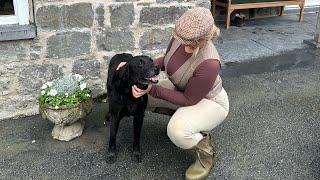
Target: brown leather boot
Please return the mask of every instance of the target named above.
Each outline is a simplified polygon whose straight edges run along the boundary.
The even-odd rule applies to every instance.
[[[187,169],[185,176],[186,176],[186,180],[203,180],[207,178],[210,172],[214,165],[214,161],[215,153],[213,145],[211,140],[211,136],[209,133],[205,133],[207,134],[204,134],[204,138],[193,148],[192,149],[195,154],[196,159],[194,163]]]

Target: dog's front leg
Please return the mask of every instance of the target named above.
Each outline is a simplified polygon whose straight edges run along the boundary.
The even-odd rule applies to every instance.
[[[134,134],[133,151],[133,160],[137,162],[141,162],[141,158],[140,143],[140,138],[141,130],[143,123],[144,114],[140,115],[138,115],[134,116],[133,124],[134,126]]]
[[[111,121],[110,128],[110,133],[109,146],[108,151],[106,157],[106,161],[109,163],[114,163],[116,160],[116,137],[119,125],[120,119],[118,114],[110,114],[110,123]]]

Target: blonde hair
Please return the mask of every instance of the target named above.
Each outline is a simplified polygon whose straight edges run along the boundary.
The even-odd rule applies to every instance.
[[[211,29],[204,37],[205,40],[208,41],[212,39],[214,39],[214,40],[220,36],[220,30],[214,23]],[[195,50],[193,51],[193,55],[192,55],[193,57],[197,56],[198,53],[200,48],[200,39],[199,39],[195,41],[196,47],[195,45]]]
[[[220,36],[220,30],[214,23],[211,29],[205,38],[208,40],[215,39]]]

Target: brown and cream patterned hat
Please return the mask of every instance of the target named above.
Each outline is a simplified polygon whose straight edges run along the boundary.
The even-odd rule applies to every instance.
[[[200,37],[205,37],[209,36],[214,25],[214,20],[211,13],[209,9],[204,8],[200,7],[197,7],[186,11],[179,19],[176,23],[172,33],[173,36],[176,40],[185,45],[191,45],[195,47],[196,47]]]

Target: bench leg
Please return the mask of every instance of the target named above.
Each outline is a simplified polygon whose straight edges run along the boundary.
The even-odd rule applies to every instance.
[[[281,8],[279,16],[283,16],[284,12],[284,6],[281,6]]]
[[[216,0],[211,0],[211,11],[213,18],[215,18],[216,8]]]
[[[230,27],[231,13],[235,10],[228,8],[227,11],[227,15],[226,13],[227,17],[226,24],[228,30]]]
[[[300,11],[299,20],[300,22],[303,21],[304,15],[304,2],[299,5],[300,7]]]

